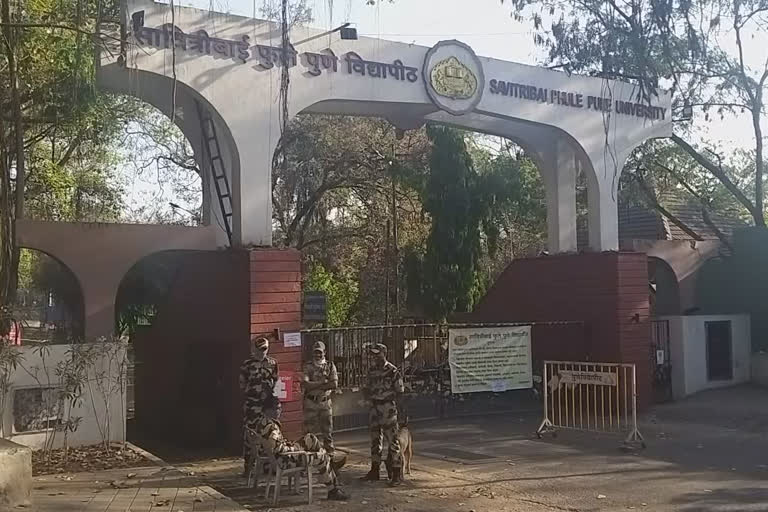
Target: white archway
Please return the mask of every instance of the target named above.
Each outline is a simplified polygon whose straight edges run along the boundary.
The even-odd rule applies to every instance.
[[[618,250],[616,196],[619,175],[630,150],[647,139],[671,135],[670,95],[664,93],[650,101],[639,101],[636,87],[628,83],[571,75],[546,69],[475,56],[469,47],[454,40],[441,43],[432,48],[367,38],[352,41],[340,40],[338,35],[317,37],[288,52],[282,52],[279,26],[266,21],[183,7],[175,9],[176,28],[170,26],[169,6],[148,0],[123,0],[122,19],[129,37],[123,55],[102,57],[99,82],[107,88],[138,95],[169,114],[175,105],[183,110],[183,130],[191,141],[200,137],[199,120],[190,118],[188,103],[201,97],[215,119],[219,133],[226,133],[225,149],[233,196],[234,245],[271,246],[271,159],[279,140],[281,123],[280,84],[282,67],[288,65],[290,79],[288,117],[304,112],[384,117],[405,130],[430,121],[453,125],[516,140],[538,159],[547,195],[550,252],[576,251],[575,179],[577,166],[583,168],[588,181],[590,247],[594,250]],[[302,41],[320,35],[320,31],[303,28],[292,31],[292,41]]]

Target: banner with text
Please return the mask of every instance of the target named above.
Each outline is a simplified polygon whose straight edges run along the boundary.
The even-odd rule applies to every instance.
[[[531,326],[517,326],[515,327],[486,327],[449,329],[449,361],[451,372],[451,385],[452,393],[493,392],[500,392],[517,389],[532,388]]]

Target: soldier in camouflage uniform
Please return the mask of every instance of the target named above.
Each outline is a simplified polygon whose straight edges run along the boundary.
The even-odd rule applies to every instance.
[[[379,480],[379,472],[382,459],[382,440],[386,439],[392,462],[392,477],[389,485],[399,485],[402,481],[402,467],[401,450],[398,438],[398,404],[404,391],[403,379],[398,368],[386,360],[386,346],[382,344],[374,344],[369,347],[369,356],[370,366],[366,384],[363,389],[364,397],[370,404],[369,419],[369,425],[371,440],[371,470],[362,479],[369,481]]]
[[[244,426],[251,428],[255,425],[266,401],[274,398],[274,388],[278,378],[278,366],[276,360],[267,356],[269,341],[267,337],[259,337],[251,340],[251,356],[243,362],[240,368],[240,385],[245,397],[243,408]],[[244,476],[247,476],[252,464],[252,458],[257,454],[251,453],[250,444],[247,440],[247,432],[244,428],[243,454],[244,458]],[[279,401],[276,407],[279,417]]]
[[[328,499],[343,501],[349,498],[341,489],[337,474],[346,461],[346,456],[335,457],[325,451],[317,437],[312,434],[306,434],[297,444],[286,441],[282,434],[280,422],[276,418],[276,406],[280,404],[274,397],[267,400],[263,406],[263,410],[257,414],[255,423],[246,429],[249,442],[255,447],[259,446],[268,455],[275,458],[277,464],[284,470],[298,467],[302,464],[304,455],[299,455],[294,452],[309,451],[309,463],[316,470],[321,482],[332,487],[328,494]]]
[[[303,403],[304,423],[305,431],[315,435],[322,440],[325,451],[330,454],[334,454],[334,448],[332,435],[333,423],[333,417],[331,395],[338,387],[338,377],[336,368],[333,362],[327,361],[325,356],[326,350],[325,344],[317,341],[313,346],[313,361],[305,365],[303,369],[303,380],[302,385],[304,397]]]

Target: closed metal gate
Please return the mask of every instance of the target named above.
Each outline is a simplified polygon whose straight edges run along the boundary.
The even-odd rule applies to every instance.
[[[560,335],[563,326],[582,330],[583,324],[576,322],[535,322],[520,324],[415,324],[303,330],[302,335],[304,361],[311,360],[312,345],[319,340],[326,344],[328,359],[335,363],[339,376],[340,393],[334,396],[334,424],[337,431],[366,427],[368,423],[368,412],[361,404],[363,387],[368,370],[368,359],[365,351],[368,344],[381,343],[387,346],[388,359],[403,371],[406,394],[404,401],[404,412],[410,420],[454,417],[478,414],[488,414],[515,411],[538,411],[541,407],[536,393],[529,389],[492,393],[452,394],[451,389],[451,376],[448,361],[448,332],[450,328],[471,327],[501,327],[525,325],[533,325],[532,345],[536,343],[536,329],[558,326]],[[534,349],[534,380],[541,375],[542,361],[537,361]],[[567,343],[567,338],[559,340]]]

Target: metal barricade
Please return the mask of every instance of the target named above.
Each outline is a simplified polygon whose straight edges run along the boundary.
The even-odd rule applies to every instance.
[[[543,377],[543,403],[544,417],[537,433],[540,439],[544,433],[556,433],[557,429],[567,429],[599,432],[626,433],[625,443],[640,443],[644,449],[645,442],[638,429],[637,421],[636,369],[635,364],[559,361],[545,361]]]

